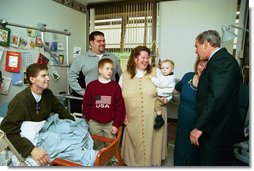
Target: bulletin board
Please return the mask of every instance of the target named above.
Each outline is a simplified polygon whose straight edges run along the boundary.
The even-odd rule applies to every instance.
[[[66,78],[62,79],[61,80],[61,76],[67,77],[68,73],[69,60],[68,53],[68,39],[71,34],[68,30],[60,31],[51,29],[47,29],[45,24],[38,23],[36,27],[27,26],[8,22],[4,19],[0,19],[0,31],[3,30],[6,32],[1,32],[2,36],[0,39],[0,69],[1,73],[0,96],[9,96],[10,92],[15,95],[29,85],[25,77],[25,70],[27,66],[33,63],[41,63],[47,65],[49,69],[50,81],[56,84],[67,84],[67,90],[63,90],[69,94],[69,86]],[[49,34],[54,34],[62,36],[65,36],[64,42],[55,40],[50,38]],[[14,97],[10,97],[9,101]],[[0,97],[0,103],[2,103],[1,98]],[[47,39],[46,41],[45,36]]]

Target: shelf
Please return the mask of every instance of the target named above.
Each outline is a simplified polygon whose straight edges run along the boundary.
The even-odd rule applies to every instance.
[[[70,95],[56,95],[56,97],[69,99],[82,100],[83,100],[83,97],[78,97]]]

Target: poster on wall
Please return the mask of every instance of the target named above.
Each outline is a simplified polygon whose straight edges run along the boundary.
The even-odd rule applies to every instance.
[[[6,53],[6,58],[5,71],[10,72],[19,72],[20,70],[21,58],[21,54],[20,52],[8,51]]]

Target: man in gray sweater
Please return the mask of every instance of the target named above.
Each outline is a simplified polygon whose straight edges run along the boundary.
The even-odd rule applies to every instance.
[[[91,48],[84,54],[77,57],[73,62],[70,68],[68,78],[68,82],[72,90],[73,90],[78,94],[83,97],[85,90],[86,89],[81,87],[86,87],[87,84],[94,80],[98,79],[99,74],[98,71],[98,61],[104,58],[108,58],[112,60],[114,64],[113,65],[114,70],[113,72],[112,79],[116,81],[116,74],[118,74],[119,78],[122,72],[119,60],[114,54],[105,51],[105,47],[106,45],[105,40],[104,33],[103,33],[99,31],[95,31],[89,34],[89,43]],[[82,72],[84,76],[85,85],[80,85],[78,79],[80,72]]]

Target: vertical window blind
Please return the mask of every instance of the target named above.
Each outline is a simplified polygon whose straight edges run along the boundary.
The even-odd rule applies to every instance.
[[[121,55],[126,56],[126,53],[130,53],[131,49],[139,45],[144,45],[151,49],[153,42],[152,32],[157,30],[152,27],[153,19],[153,10],[154,6],[152,2],[139,2],[141,3],[117,4],[111,4],[98,7],[90,9],[90,27],[90,32],[97,30],[102,31],[105,35],[107,45],[106,46],[107,50],[112,52],[119,53],[120,58]]]

